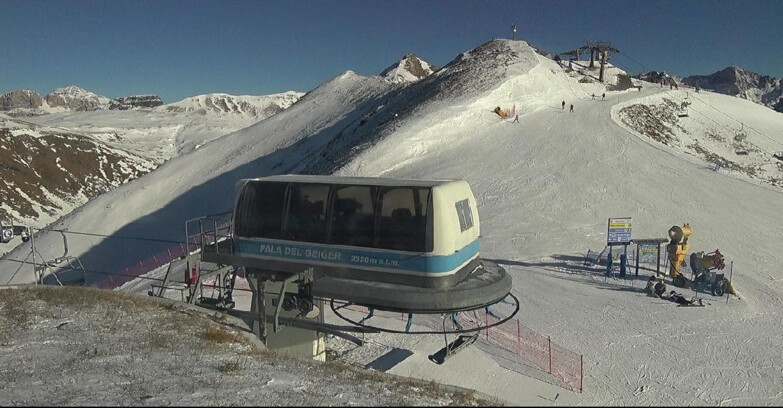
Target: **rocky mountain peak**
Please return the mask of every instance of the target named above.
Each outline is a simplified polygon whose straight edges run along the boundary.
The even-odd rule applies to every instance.
[[[70,110],[79,111],[89,111],[103,109],[107,109],[110,102],[109,98],[95,94],[80,87],[72,85],[64,88],[57,88],[46,96],[46,101],[50,107],[63,107]]]
[[[783,83],[781,79],[755,73],[736,66],[732,66],[708,75],[695,75],[684,78],[682,82],[692,86],[698,86],[704,89],[711,90],[716,92],[739,97],[764,105],[779,111],[783,111]]]
[[[437,71],[437,67],[433,66],[422,60],[414,54],[407,54],[400,60],[383,71],[380,75],[390,81],[395,83],[410,82],[415,82],[424,78]]]

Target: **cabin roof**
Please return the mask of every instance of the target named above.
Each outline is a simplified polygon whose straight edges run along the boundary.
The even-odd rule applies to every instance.
[[[278,175],[273,176],[249,179],[251,181],[286,182],[311,183],[333,184],[346,185],[366,185],[389,186],[428,187],[433,187],[452,183],[461,180],[451,179],[405,179],[374,177],[347,177],[333,176],[311,175]]]

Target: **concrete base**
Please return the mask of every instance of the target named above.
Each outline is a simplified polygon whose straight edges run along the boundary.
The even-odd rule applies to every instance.
[[[251,310],[253,314],[259,315],[259,308],[264,308],[267,316],[265,327],[265,333],[261,333],[260,328],[261,326],[257,320],[253,326],[254,333],[266,344],[269,349],[299,358],[313,359],[321,361],[326,361],[326,350],[325,333],[287,326],[279,326],[276,332],[274,328],[274,314],[276,307],[273,300],[279,296],[282,282],[276,282],[266,281],[263,285],[259,283],[257,278],[249,276],[248,280],[253,291],[253,298],[251,302]],[[317,301],[314,310],[304,318],[320,323],[324,323],[323,308],[323,301]],[[280,317],[295,318],[300,312],[296,310],[287,311],[280,309]],[[287,293],[297,294],[297,286],[292,283],[287,289]],[[258,300],[258,286],[263,286],[263,303]]]

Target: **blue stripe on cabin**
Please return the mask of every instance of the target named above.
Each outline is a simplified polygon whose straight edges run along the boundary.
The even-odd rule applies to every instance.
[[[236,238],[234,242],[237,255],[256,258],[319,264],[324,265],[383,270],[405,273],[438,274],[446,274],[453,273],[462,266],[477,256],[480,248],[480,239],[478,238],[461,249],[450,255],[428,255],[420,253],[406,253],[390,250],[367,250],[306,243],[294,243],[287,241]]]

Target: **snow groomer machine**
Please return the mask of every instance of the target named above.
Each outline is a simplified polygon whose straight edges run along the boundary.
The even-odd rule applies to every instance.
[[[187,221],[186,230],[196,227],[200,238],[200,261],[243,270],[253,292],[250,312],[230,311],[253,325],[256,335],[272,349],[290,349],[293,344],[302,344],[297,354],[318,358],[323,348],[323,334],[328,333],[362,344],[356,333],[384,332],[416,334],[443,334],[447,347],[429,357],[438,364],[475,341],[480,331],[511,319],[519,310],[519,300],[511,293],[512,279],[501,266],[479,257],[481,241],[478,212],[475,198],[467,182],[460,180],[424,180],[296,175],[282,175],[239,181],[234,211],[224,223],[209,216]],[[477,312],[501,303],[509,311],[491,322],[477,318]],[[324,307],[327,303],[336,317],[349,325],[324,323]],[[397,320],[382,317],[380,312],[396,314]],[[230,298],[234,275],[225,288]],[[450,343],[446,334],[458,334],[457,339]]]

